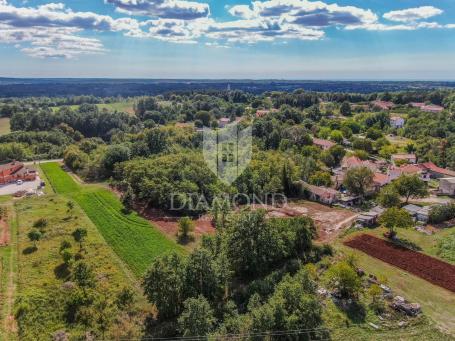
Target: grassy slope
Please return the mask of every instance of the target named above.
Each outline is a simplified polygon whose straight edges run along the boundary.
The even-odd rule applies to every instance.
[[[134,103],[131,99],[131,101],[126,101],[111,103],[96,104],[96,105],[99,109],[103,109],[105,108],[109,110],[110,111],[115,111],[124,112],[130,114],[134,114]],[[79,105],[71,105],[67,106],[64,106],[76,111],[79,107]],[[59,107],[52,107],[52,111],[56,111],[62,107],[63,106]]]
[[[55,191],[67,195],[72,198],[79,204],[120,258],[129,266],[136,276],[140,276],[145,272],[152,261],[158,255],[173,251],[184,252],[181,247],[163,235],[147,221],[133,212],[127,214],[123,213],[123,206],[115,195],[106,189],[97,186],[79,185],[55,163],[48,163],[41,166]]]
[[[429,317],[441,328],[455,335],[455,294],[399,269],[367,255],[361,252],[347,247],[339,243],[335,246],[342,252],[355,254],[358,258],[359,266],[369,273],[384,276],[387,278],[389,286],[394,290],[395,294],[401,295],[411,301],[420,303],[425,314]],[[413,241],[422,248],[422,252],[435,256],[435,250],[434,243],[430,239],[435,237],[426,238],[416,231],[410,230],[400,230],[398,235]],[[386,230],[380,229],[364,231],[359,233],[370,233],[379,237]],[[347,237],[350,238],[356,234],[352,234]]]
[[[10,231],[10,243],[8,246],[0,247],[0,267],[1,271],[0,276],[0,324],[0,339],[9,340],[14,340],[18,338],[15,332],[14,320],[9,319],[13,312],[14,295],[16,282],[17,264],[17,255],[15,251],[17,246],[17,221],[12,207],[9,203],[8,205],[1,205],[8,208],[8,220]]]
[[[69,213],[66,204],[69,199],[60,195],[48,195],[44,197],[23,199],[15,204],[19,222],[18,245],[18,260],[19,264],[18,281],[18,296],[16,302],[17,307],[22,306],[27,307],[25,317],[20,320],[21,339],[27,340],[48,339],[50,334],[60,329],[66,329],[73,335],[80,335],[84,332],[80,326],[68,326],[64,324],[64,301],[68,294],[61,285],[66,281],[67,272],[61,267],[62,262],[59,252],[60,243],[64,240],[69,240],[73,245],[71,251],[76,252],[78,248],[71,235],[75,228],[83,226],[88,230],[88,236],[84,246],[84,260],[95,269],[101,291],[111,298],[125,286],[131,286],[135,284],[122,269],[120,262],[95,227],[78,206]],[[38,251],[31,252],[32,243],[28,239],[27,234],[32,228],[34,222],[41,217],[46,217],[48,222],[43,239],[38,242]]]
[[[0,118],[0,135],[6,134],[10,133],[10,118]]]

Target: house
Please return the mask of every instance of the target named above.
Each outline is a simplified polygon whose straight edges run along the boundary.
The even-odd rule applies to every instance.
[[[384,209],[379,206],[376,206],[369,211],[360,213],[360,215],[356,217],[356,222],[362,225],[363,226],[372,226],[376,225],[380,216],[384,211]]]
[[[379,171],[380,167],[380,164],[369,160],[362,160],[360,159],[356,156],[346,156],[342,159],[341,164],[341,168],[344,172],[352,168],[359,167],[366,167],[370,169],[371,171],[375,172]]]
[[[33,168],[25,167],[23,163],[15,161],[6,164],[0,165],[0,185],[2,185],[14,182],[18,180],[27,181],[34,181],[37,176],[37,172]]]
[[[314,145],[323,149],[323,150],[327,150],[336,145],[337,144],[333,142],[328,140],[316,138],[313,138],[313,145]]]
[[[455,177],[455,171],[454,171],[436,166],[433,162],[427,162],[416,165],[422,169],[427,171],[431,178],[437,179],[445,177]]]
[[[226,117],[225,117],[218,119],[218,124],[219,128],[223,128],[230,123],[230,119]]]
[[[375,172],[373,178],[373,183],[375,190],[376,191],[377,191],[384,186],[391,182],[390,177],[386,174]]]
[[[336,202],[341,194],[337,190],[330,188],[311,185],[300,180],[300,184],[304,193],[308,198],[309,200],[316,201],[321,203],[330,205]]]
[[[448,178],[441,178],[439,182],[439,192],[440,194],[452,196],[455,195],[455,177],[452,177]]]
[[[392,161],[394,164],[398,161],[402,161],[410,164],[414,164],[417,162],[417,158],[415,154],[393,154],[391,157]]]
[[[423,111],[434,113],[438,113],[443,111],[445,109],[441,106],[440,106],[432,104],[428,104],[420,102],[411,102],[410,105],[415,108],[418,108]]]
[[[408,175],[418,175],[420,179],[426,182],[430,181],[431,177],[430,173],[424,168],[420,167],[420,165],[410,164],[405,164],[398,167],[392,166],[389,170],[388,174],[390,179],[390,181],[392,181],[398,178],[403,174]]]
[[[441,106],[430,104],[431,105],[426,105],[420,108],[423,111],[433,113],[439,113],[443,111],[445,109]]]
[[[402,117],[396,116],[392,116],[390,119],[390,123],[391,127],[396,129],[401,128],[404,126],[405,121]]]
[[[396,105],[392,102],[388,101],[386,101],[377,100],[372,102],[372,106],[375,108],[381,109],[382,110],[386,110],[386,111],[391,109]]]

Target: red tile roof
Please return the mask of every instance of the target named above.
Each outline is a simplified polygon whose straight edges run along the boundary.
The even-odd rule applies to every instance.
[[[380,185],[378,186],[383,186],[390,182],[389,180],[389,176],[385,174],[381,173],[374,173],[373,181],[374,183]]]
[[[329,148],[336,145],[334,142],[328,140],[316,138],[313,138],[313,144],[315,144],[315,145],[327,148]]]
[[[433,162],[425,162],[427,163],[422,163],[418,165],[420,167],[433,172],[445,175],[455,177],[455,171],[454,171],[436,166]]]

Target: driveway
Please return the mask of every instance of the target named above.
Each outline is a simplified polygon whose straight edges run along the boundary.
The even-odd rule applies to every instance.
[[[0,196],[3,195],[11,195],[19,191],[24,190],[24,191],[31,190],[36,190],[39,185],[40,185],[41,181],[41,180],[38,176],[35,181],[25,181],[20,185],[15,184],[17,183],[13,183],[5,185],[0,186]]]

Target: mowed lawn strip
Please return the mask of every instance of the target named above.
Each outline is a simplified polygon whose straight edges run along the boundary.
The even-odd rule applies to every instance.
[[[49,163],[44,163],[40,165],[41,168],[48,180],[49,180],[52,187],[56,193],[61,194],[67,194],[79,191],[80,187],[67,173],[63,171],[61,167],[58,163],[51,162]]]
[[[136,212],[124,213],[122,204],[116,196],[108,190],[101,188],[88,187],[78,185],[57,163],[50,163],[41,166],[55,191],[66,195],[78,203],[116,253],[130,268],[137,277],[142,276],[148,268],[155,257],[174,251],[182,254],[185,252],[183,248],[165,236],[145,219],[139,216]]]

